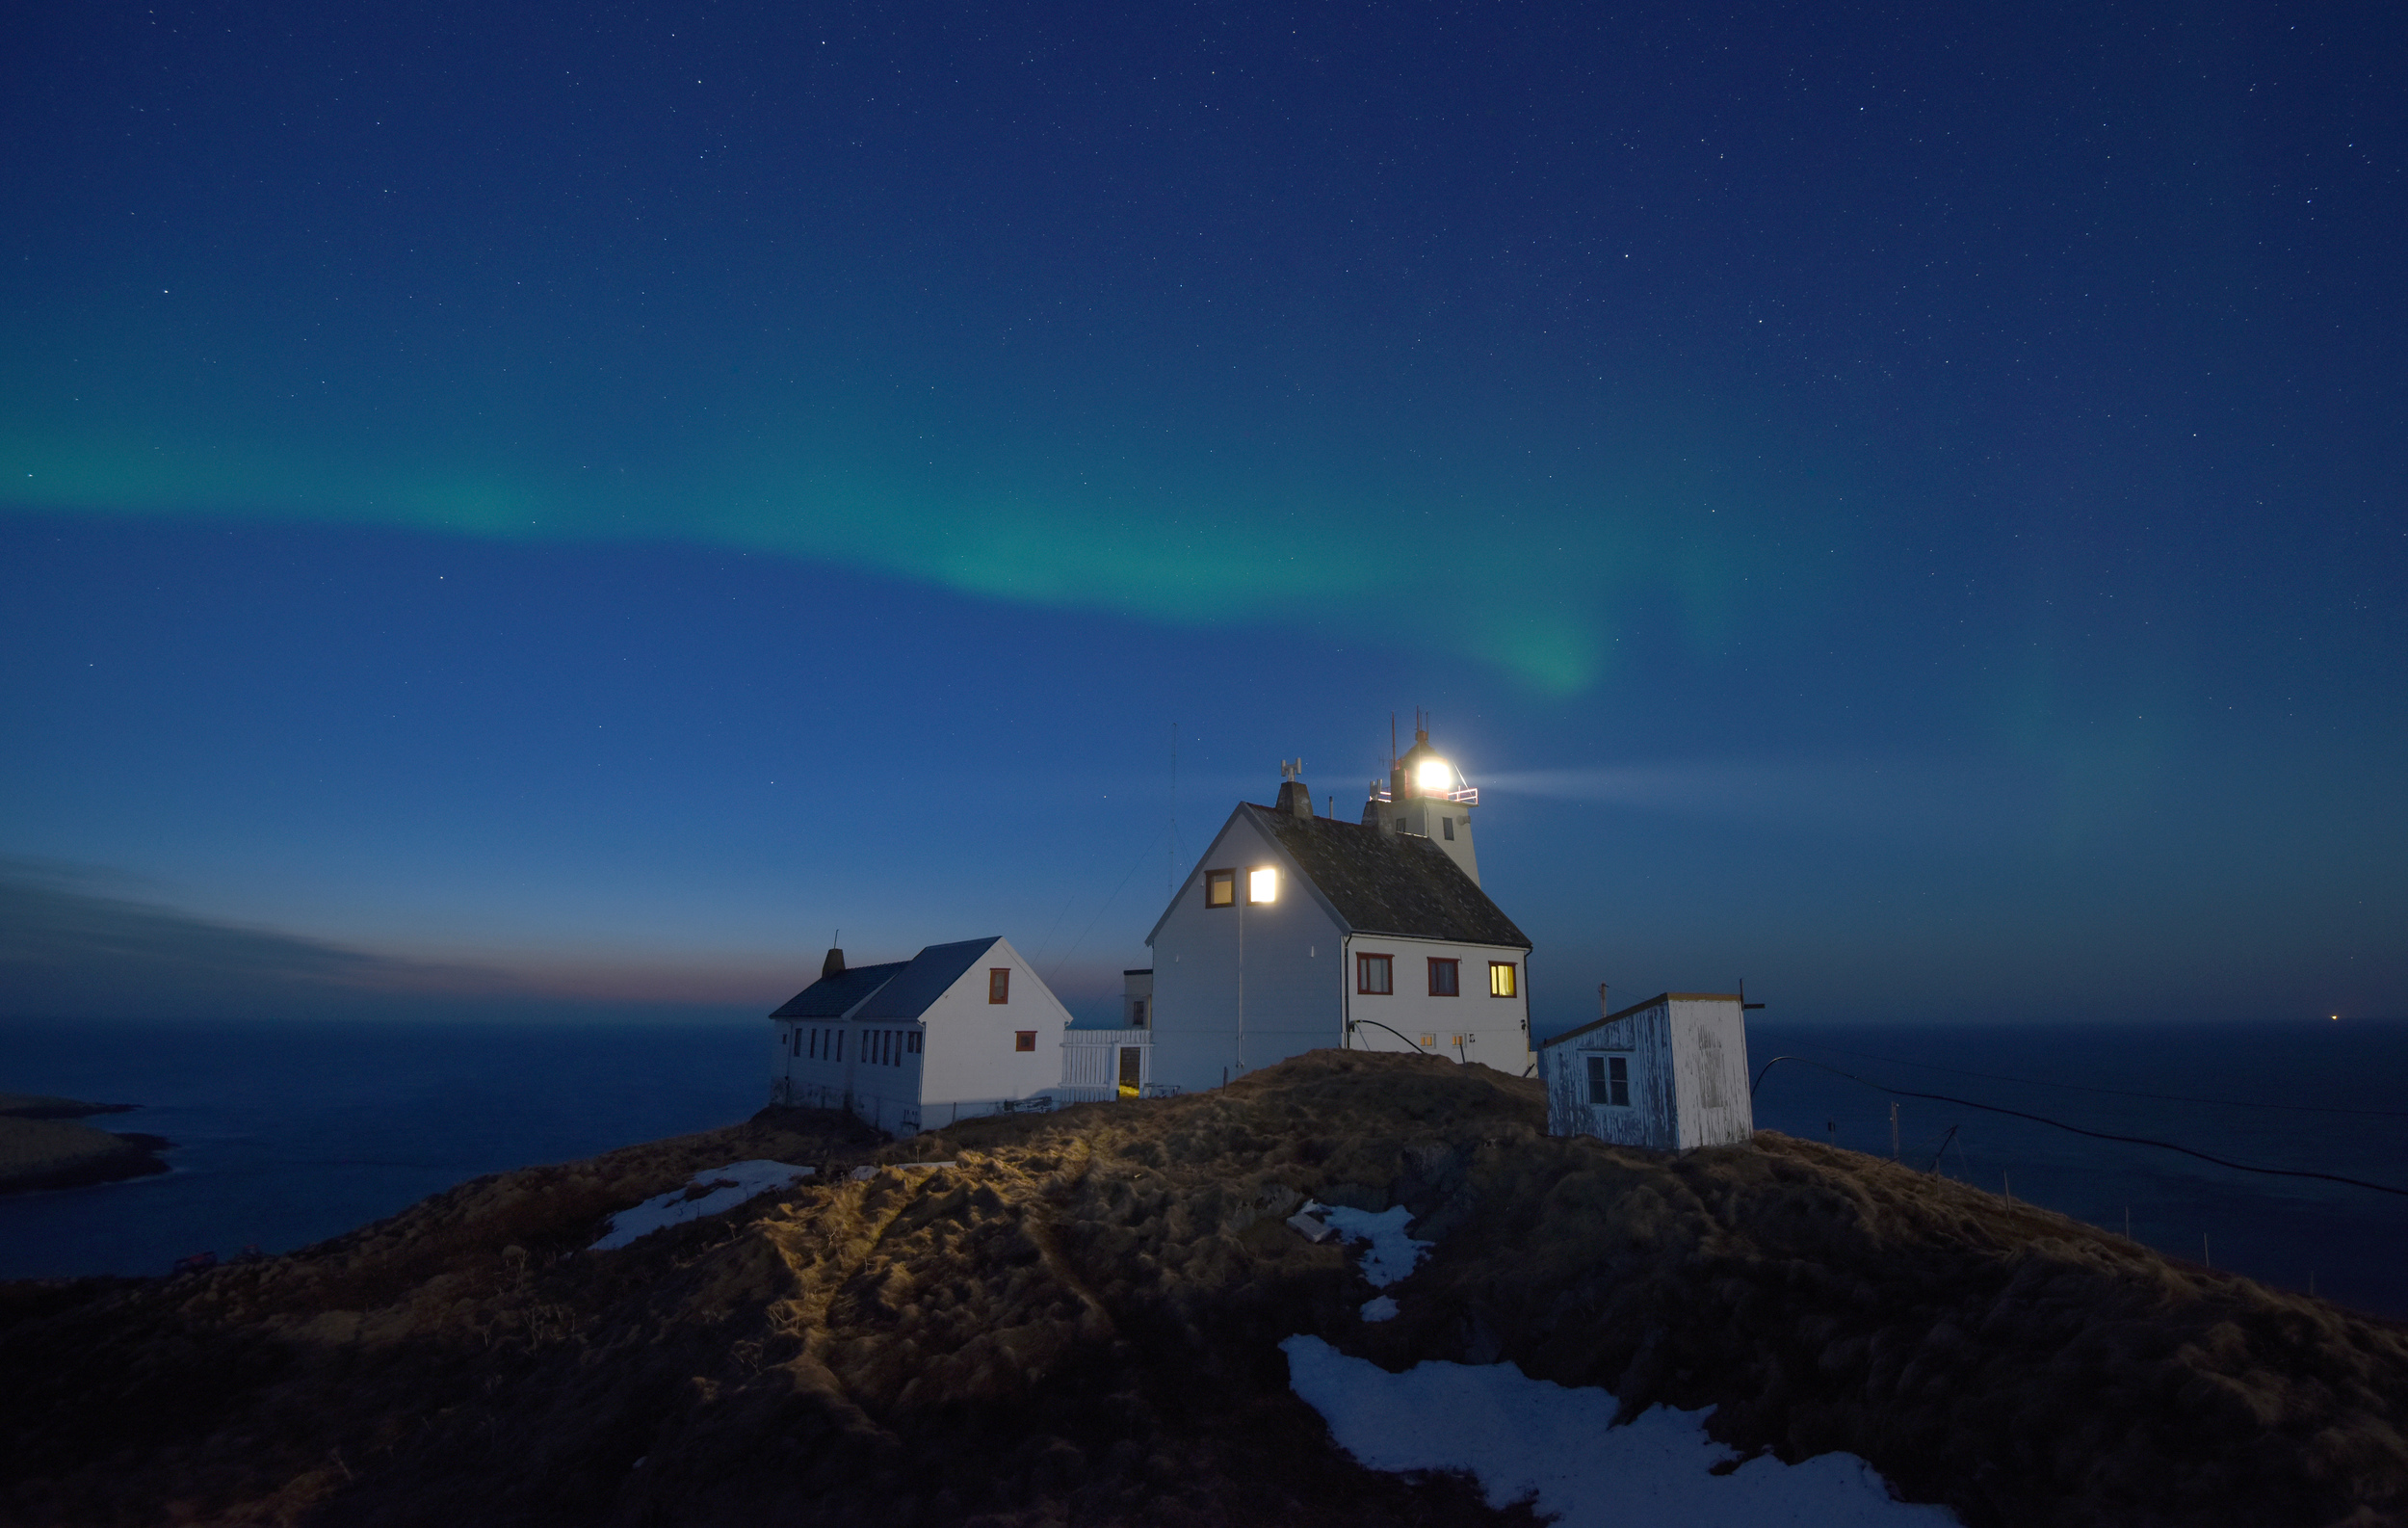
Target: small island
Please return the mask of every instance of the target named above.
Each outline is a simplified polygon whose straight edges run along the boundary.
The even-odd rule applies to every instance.
[[[129,1112],[134,1105],[96,1103],[56,1096],[0,1093],[0,1194],[83,1186],[163,1172],[169,1168],[159,1154],[172,1144],[160,1136],[135,1132],[109,1132],[76,1121],[96,1115]]]
[[[1319,1407],[1375,1375],[1542,1389],[1595,1422],[1557,1439],[1582,1461],[1675,1423],[1699,1491],[1796,1467],[1875,1472],[1870,1488],[1974,1528],[2304,1528],[2401,1523],[2408,1496],[2408,1328],[2200,1264],[1934,1173],[1774,1132],[1680,1153],[1548,1134],[1540,1083],[1435,1058],[1324,1049],[1201,1093],[988,1115],[898,1140],[843,1111],[774,1105],[742,1125],[474,1179],[322,1245],[161,1278],[0,1281],[0,1522],[20,1523],[560,1524],[1139,1524],[1531,1528],[1536,1498],[1494,1501],[1461,1473],[1364,1462]],[[1483,1410],[1412,1403],[1395,1425],[1485,1438]]]

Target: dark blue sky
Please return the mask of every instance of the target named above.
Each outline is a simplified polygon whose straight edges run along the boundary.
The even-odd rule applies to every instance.
[[[1543,1027],[1587,1013],[1594,991],[1748,984],[1794,1018],[2145,1018],[2402,1014],[2408,987],[2402,347],[2408,48],[2386,7],[2030,7],[1966,16],[1852,7],[905,8],[71,6],[11,19],[0,58],[0,1009],[391,1014],[563,1001],[762,1005],[800,986],[834,927],[859,959],[1002,931],[1086,1007],[1135,962],[1171,870],[1169,730],[1180,724],[1179,846],[1191,852],[1290,755],[1348,816],[1416,704],[1482,793],[1487,884],[1530,934]]]

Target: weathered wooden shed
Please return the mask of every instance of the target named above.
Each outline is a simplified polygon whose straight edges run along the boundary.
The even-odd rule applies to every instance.
[[[1551,1135],[1585,1134],[1615,1144],[1669,1150],[1744,1142],[1754,1134],[1742,995],[1666,992],[1545,1041],[1539,1050],[1539,1071],[1548,1093]]]

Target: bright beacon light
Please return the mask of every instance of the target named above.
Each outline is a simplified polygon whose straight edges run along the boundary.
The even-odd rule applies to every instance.
[[[1416,768],[1416,783],[1425,791],[1446,791],[1452,787],[1452,767],[1443,759],[1430,758],[1421,762]]]
[[[1248,874],[1248,895],[1250,903],[1267,904],[1275,902],[1278,892],[1278,873],[1275,868],[1266,867],[1251,869]]]

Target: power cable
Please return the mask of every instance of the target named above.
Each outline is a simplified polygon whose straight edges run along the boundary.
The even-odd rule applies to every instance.
[[[1893,1065],[1928,1069],[1989,1080],[2163,1101],[2176,1101],[2230,1107],[2265,1109],[2408,1120],[2408,1112],[2197,1097],[1991,1074],[1933,1063],[1908,1061],[1864,1053],[1810,1041],[1803,1041],[1825,1051]]]
[[[2238,1171],[2330,1181],[2408,1198],[2408,1188],[2395,1187],[2341,1175],[2311,1171],[2275,1169],[2238,1163],[2166,1141],[2095,1131],[2038,1115],[1947,1095],[1897,1089],[1831,1067],[1809,1058],[1784,1055],[1767,1061],[1751,1085],[1751,1096],[1772,1066],[1783,1061],[1795,1061],[1894,1095],[1946,1102],[2038,1122],[2089,1138],[2163,1148]]]
[[[1154,844],[1162,840],[1162,835],[1158,832],[1140,853],[1139,858],[1124,875],[1113,890],[1103,902],[1066,952],[1054,965],[1057,977],[1102,916],[1116,903],[1118,897],[1139,869],[1149,859]],[[1050,933],[1047,943],[1051,942]]]

